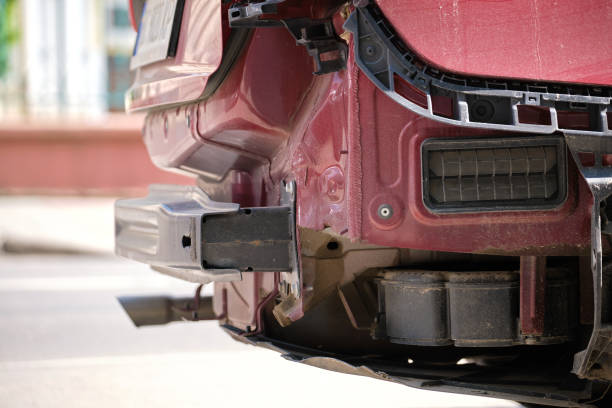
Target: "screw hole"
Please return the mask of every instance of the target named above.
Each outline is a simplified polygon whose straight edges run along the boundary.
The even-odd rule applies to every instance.
[[[249,266],[249,267],[246,268],[247,273],[248,272],[252,272],[253,270],[253,268]]]
[[[339,245],[337,241],[329,241],[327,244],[327,249],[330,250],[337,250],[339,247]]]
[[[182,244],[183,248],[190,247],[191,245],[191,240],[190,236],[184,235],[182,238]]]
[[[244,214],[249,215],[251,214],[252,210],[247,208],[248,209],[244,209]]]
[[[382,204],[378,209],[378,216],[384,219],[388,219],[392,217],[393,215],[393,211],[392,207],[388,204]]]

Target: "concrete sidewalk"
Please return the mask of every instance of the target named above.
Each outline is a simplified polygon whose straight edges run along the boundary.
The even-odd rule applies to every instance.
[[[114,246],[114,224],[113,207],[115,198],[83,197],[22,196],[0,196],[0,243],[7,252],[43,252],[84,252],[102,254],[112,254]]]

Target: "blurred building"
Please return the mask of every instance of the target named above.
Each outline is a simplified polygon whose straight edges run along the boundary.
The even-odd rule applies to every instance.
[[[130,83],[129,62],[135,36],[129,21],[128,0],[0,0],[0,4],[16,3],[15,11],[4,18],[18,27],[17,37],[13,44],[2,44],[9,52],[8,70],[0,79],[0,116],[52,117],[57,116],[99,116],[108,111],[123,111],[123,95]]]
[[[124,94],[130,84],[129,61],[136,35],[130,24],[127,0],[0,0],[0,194],[70,194],[143,195],[149,183],[191,183],[191,179],[158,170],[151,162],[141,138],[142,115],[124,115]]]

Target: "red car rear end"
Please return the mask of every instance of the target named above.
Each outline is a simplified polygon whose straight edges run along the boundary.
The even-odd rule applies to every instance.
[[[210,314],[236,339],[281,349],[292,359],[334,370],[372,376],[430,389],[484,395],[555,406],[585,406],[603,402],[612,377],[610,358],[611,306],[607,199],[612,190],[612,48],[607,31],[612,22],[612,5],[605,1],[513,1],[509,2],[360,0],[349,3],[326,1],[198,2],[149,0],[132,4],[135,24],[140,27],[132,63],[136,78],[126,97],[127,110],[148,112],[142,136],[155,165],[194,176],[195,187],[154,186],[146,199],[120,200],[116,206],[117,253],[150,264],[158,271],[201,284],[215,282]]]

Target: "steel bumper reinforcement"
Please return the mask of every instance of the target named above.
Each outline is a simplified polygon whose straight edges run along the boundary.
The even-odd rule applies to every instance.
[[[115,205],[115,251],[118,255],[151,265],[156,271],[192,282],[204,284],[214,281],[240,281],[243,273],[258,272],[281,272],[293,274],[296,270],[294,210],[291,205],[272,207],[242,208],[237,204],[212,201],[200,188],[193,186],[151,185],[148,196],[143,198],[118,200]]]

